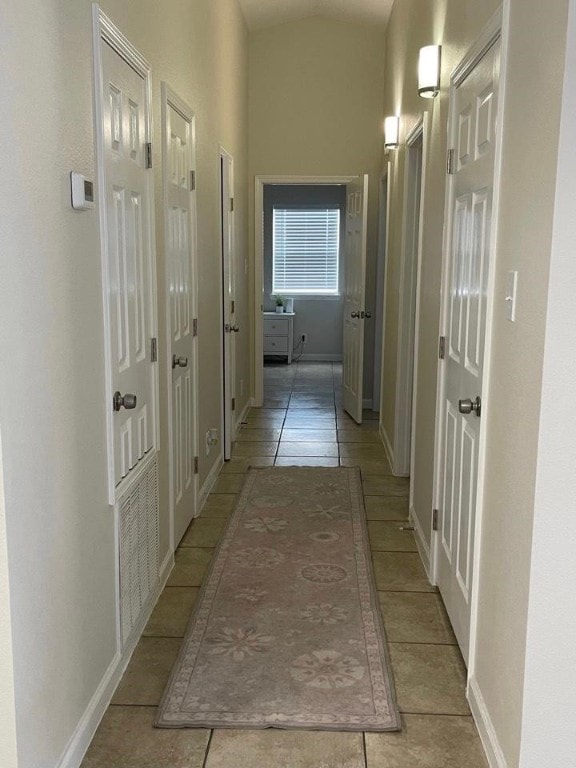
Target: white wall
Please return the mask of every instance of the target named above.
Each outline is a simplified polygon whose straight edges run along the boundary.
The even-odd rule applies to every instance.
[[[576,527],[573,520],[576,503],[576,411],[573,404],[576,387],[576,263],[573,246],[576,241],[576,212],[574,190],[576,174],[576,156],[573,149],[573,138],[576,133],[576,2],[571,0],[560,140],[546,330],[531,563],[520,766],[524,768],[574,768],[576,752],[576,732],[574,721],[576,710],[576,611],[573,604],[576,591]]]
[[[104,391],[102,307],[98,213],[71,211],[68,174],[73,169],[95,178],[92,102],[91,3],[87,0],[6,0],[0,13],[0,145],[5,148],[0,191],[0,421],[3,441],[6,514],[19,762],[20,768],[50,768],[56,766],[116,652],[114,511],[107,505],[105,413],[111,394]],[[160,208],[160,82],[164,79],[196,110],[198,149],[200,432],[220,424],[219,345],[220,239],[218,144],[222,143],[235,157],[240,322],[247,326],[246,222],[247,213],[247,30],[236,0],[159,3],[154,0],[104,1],[103,8],[149,61],[153,69],[154,161],[158,212]],[[167,507],[167,452],[161,449],[161,558],[169,551]],[[248,333],[239,334],[238,375],[249,381]],[[219,457],[219,448],[200,456],[201,483]],[[162,222],[158,217],[158,286],[164,286]],[[166,366],[163,300],[160,292],[160,366]],[[166,424],[165,398],[161,398],[162,420]]]

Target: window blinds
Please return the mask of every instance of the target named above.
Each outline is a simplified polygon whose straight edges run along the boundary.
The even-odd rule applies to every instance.
[[[332,295],[338,294],[340,212],[338,208],[318,209],[295,209],[273,208],[273,293]]]

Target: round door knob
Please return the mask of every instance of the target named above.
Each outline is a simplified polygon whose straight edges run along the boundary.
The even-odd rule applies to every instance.
[[[235,333],[237,333],[241,330],[240,329],[238,325],[235,325],[231,326],[231,331]]]
[[[224,330],[226,333],[230,333],[232,330],[232,326],[228,324],[225,324],[224,326]]]
[[[372,315],[371,311],[367,311],[364,313],[364,317],[367,319],[371,319]]]
[[[173,355],[172,362],[172,366],[173,370],[176,366],[183,368],[187,367],[188,363],[188,358],[186,357],[176,357],[176,355]]]
[[[359,311],[352,311],[351,313],[351,317],[354,318],[360,318],[361,316]]]
[[[477,417],[480,417],[481,413],[481,399],[478,395],[474,400],[469,399],[465,399],[459,400],[458,404],[459,412],[463,414],[469,414],[474,412]]]
[[[113,405],[114,411],[119,411],[123,407],[129,410],[135,408],[137,403],[137,395],[128,393],[123,395],[118,391],[116,391],[113,396]]]

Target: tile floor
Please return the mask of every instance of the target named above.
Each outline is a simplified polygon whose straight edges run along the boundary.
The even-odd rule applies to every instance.
[[[176,553],[176,564],[81,768],[485,768],[487,764],[464,694],[465,670],[439,594],[428,584],[411,532],[400,530],[407,517],[408,481],[392,477],[378,435],[376,415],[369,411],[361,428],[340,410],[340,365],[300,363],[265,368],[265,407],[251,411],[241,431],[230,462],[226,464],[199,518],[192,523]],[[376,578],[404,730],[390,734],[263,730],[161,730],[152,728],[155,712],[174,661],[203,577],[250,466],[298,464],[360,466]]]

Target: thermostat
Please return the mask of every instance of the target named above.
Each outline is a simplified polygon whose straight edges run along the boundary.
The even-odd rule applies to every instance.
[[[72,207],[76,210],[84,210],[95,208],[94,197],[94,186],[93,182],[87,179],[79,173],[71,171],[70,175]]]

